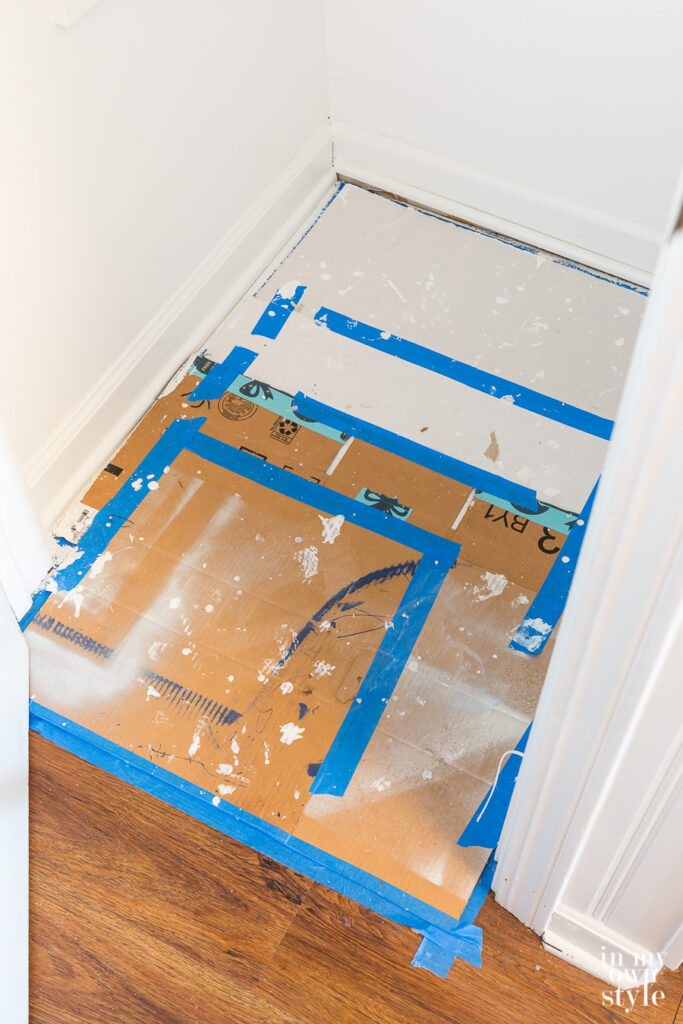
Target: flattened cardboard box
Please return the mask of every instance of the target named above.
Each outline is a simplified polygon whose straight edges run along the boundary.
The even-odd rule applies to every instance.
[[[459,563],[450,573],[387,710],[344,798],[310,796],[309,788],[407,588],[418,555],[411,549],[349,522],[326,532],[327,515],[183,451],[73,592],[53,594],[27,632],[32,651],[32,691],[41,703],[227,800],[453,915],[461,913],[489,852],[457,847],[457,839],[491,785],[501,752],[516,743],[532,716],[550,651],[535,659],[509,650],[507,644],[539,584],[553,557],[538,545],[538,524],[506,532],[474,506],[455,532],[450,529],[471,492],[465,486],[355,440],[331,475],[326,473],[343,443],[232,393],[211,404],[187,401],[198,379],[190,373],[156,403],[83,498],[85,504],[99,509],[113,496],[176,417],[206,415],[205,433],[371,506],[464,544]],[[341,597],[278,671],[278,663],[316,613],[353,580],[373,578],[350,602]]]

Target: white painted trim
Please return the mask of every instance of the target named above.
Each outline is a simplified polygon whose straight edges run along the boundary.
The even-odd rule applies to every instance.
[[[664,233],[654,228],[443,156],[433,152],[332,119],[334,167],[339,175],[400,196],[414,203],[463,220],[629,281],[649,285]]]
[[[545,948],[585,971],[601,979],[614,988],[629,989],[654,981],[662,965],[656,957],[652,960],[652,952],[646,948],[613,931],[589,916],[580,914],[560,904],[551,917],[543,936],[543,944]],[[632,967],[633,964],[653,966]]]
[[[662,251],[608,453],[605,468],[517,784],[500,841],[493,888],[500,903],[567,956],[595,974],[595,937],[608,936],[618,950],[634,944],[663,957],[666,966],[676,968],[683,954],[683,880],[680,873],[680,825],[683,803],[683,731],[680,720],[680,666],[683,661],[683,469],[680,451],[683,416],[683,232],[679,229]]]
[[[257,199],[162,308],[137,335],[69,417],[62,423],[24,470],[45,525],[53,522],[118,446],[183,361],[201,345],[324,196],[335,180],[331,165],[331,142],[328,124],[323,126],[262,195]]]

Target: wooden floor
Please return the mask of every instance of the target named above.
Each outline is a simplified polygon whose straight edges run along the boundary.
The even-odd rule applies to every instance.
[[[616,1021],[673,1023],[683,994],[683,975],[664,972],[656,985],[666,993],[663,1006],[626,1012],[601,1006],[603,984],[544,952],[537,938],[488,898],[478,920],[485,934],[482,970],[457,962],[445,981],[409,965],[420,937],[331,892],[83,762],[32,733],[31,853],[32,857],[31,1021],[36,1024],[299,1024],[382,1022],[386,1024],[540,1024],[587,1024]]]

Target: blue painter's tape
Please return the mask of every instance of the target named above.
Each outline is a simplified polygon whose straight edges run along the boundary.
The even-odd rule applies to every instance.
[[[536,493],[529,488],[516,484],[501,477],[410,440],[367,421],[354,417],[325,405],[298,392],[294,400],[294,407],[298,413],[326,423],[345,433],[360,439],[472,487],[484,490],[513,502],[533,508],[537,502]]]
[[[609,440],[614,422],[470,365],[423,346],[349,318],[331,309],[321,307],[315,317],[316,322],[340,335],[387,354],[419,366],[493,397],[510,401],[519,407],[595,436]]]
[[[564,610],[576,565],[585,534],[585,530],[600,480],[595,485],[581,513],[553,564],[542,586],[509,645],[511,649],[531,654],[537,654],[541,652]]]
[[[511,752],[497,779],[488,792],[458,840],[458,845],[462,847],[470,847],[474,846],[494,850],[498,844],[509,805],[521,765],[521,758]],[[515,750],[523,754],[526,748],[531,726],[529,724]]]
[[[157,483],[166,469],[183,449],[190,446],[192,440],[206,421],[205,416],[188,419],[178,419],[171,424],[114,496],[95,516],[90,526],[77,545],[81,553],[71,564],[53,573],[50,579],[50,590],[39,591],[34,597],[31,608],[21,621],[22,631],[28,626],[53,591],[69,591],[75,588],[87,575],[96,559],[122,527],[129,523],[134,511],[149,492],[151,483]]]
[[[162,768],[33,701],[30,705],[30,728],[90,763],[133,785],[255,850],[361,904],[395,922],[425,934],[429,931],[445,946],[449,935],[457,937],[462,926],[470,924],[480,909],[482,884],[489,888],[491,883],[486,881],[487,866],[460,919],[452,917],[372,875],[301,840],[248,812],[221,800],[214,805],[215,795]]]
[[[341,432],[325,425],[304,417],[300,417],[293,408],[293,396],[286,392],[281,391],[261,381],[239,374],[226,390],[232,393],[270,411],[275,415],[283,417],[321,435],[341,443],[347,440],[348,436]]]
[[[189,397],[191,401],[198,401],[219,399],[239,375],[250,366],[256,357],[256,353],[243,347],[236,346],[221,363],[216,363],[206,376],[200,382]]]
[[[449,566],[455,563],[460,548],[459,544],[365,506],[352,499],[272,465],[256,457],[201,433],[199,428],[207,422],[205,416],[189,419],[178,419],[171,424],[117,493],[97,514],[79,544],[80,556],[67,567],[54,573],[51,578],[51,590],[40,590],[34,597],[31,608],[20,622],[22,630],[28,626],[54,590],[69,591],[79,584],[119,529],[130,521],[130,517],[148,492],[152,482],[158,481],[172,461],[185,449],[280,493],[333,515],[343,514],[345,519],[415,550],[443,559]]]
[[[385,634],[382,642],[311,786],[310,793],[343,795],[380,720],[452,563],[446,560],[434,560],[425,555],[419,562],[411,583],[394,616],[394,627]]]
[[[521,505],[511,503],[483,491],[476,490],[474,497],[488,504],[509,512],[516,516],[520,516],[545,527],[549,530],[556,533],[568,534],[579,517],[578,513],[568,512],[554,506],[538,502],[531,508],[526,508]]]
[[[278,290],[253,328],[251,334],[272,339],[276,338],[289,317],[300,301],[306,289],[304,285],[297,285],[291,295],[284,295]]]
[[[459,925],[456,929],[446,932],[436,926],[432,926],[424,932],[424,938],[411,963],[415,966],[425,968],[441,977],[446,977],[455,959],[460,959],[480,968],[483,940],[482,930],[473,924],[490,889],[496,865],[493,852],[492,853],[468,902],[459,919]]]
[[[205,434],[197,433],[187,447],[197,455],[279,493],[332,515],[343,515],[345,519],[394,541],[442,560],[448,570],[455,563],[460,547],[457,543],[432,534],[425,530],[361,504],[353,499],[276,466],[248,453],[234,448]]]

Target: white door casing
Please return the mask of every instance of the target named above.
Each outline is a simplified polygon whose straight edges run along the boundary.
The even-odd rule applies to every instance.
[[[605,468],[525,756],[501,839],[493,886],[498,902],[544,938],[547,947],[596,975],[625,988],[643,981],[627,971],[618,977],[605,961],[611,952],[627,969],[637,957],[674,968],[683,960],[683,877],[680,871],[683,806],[683,554],[681,539],[683,532],[683,228],[680,218],[661,254],[608,453]]]

